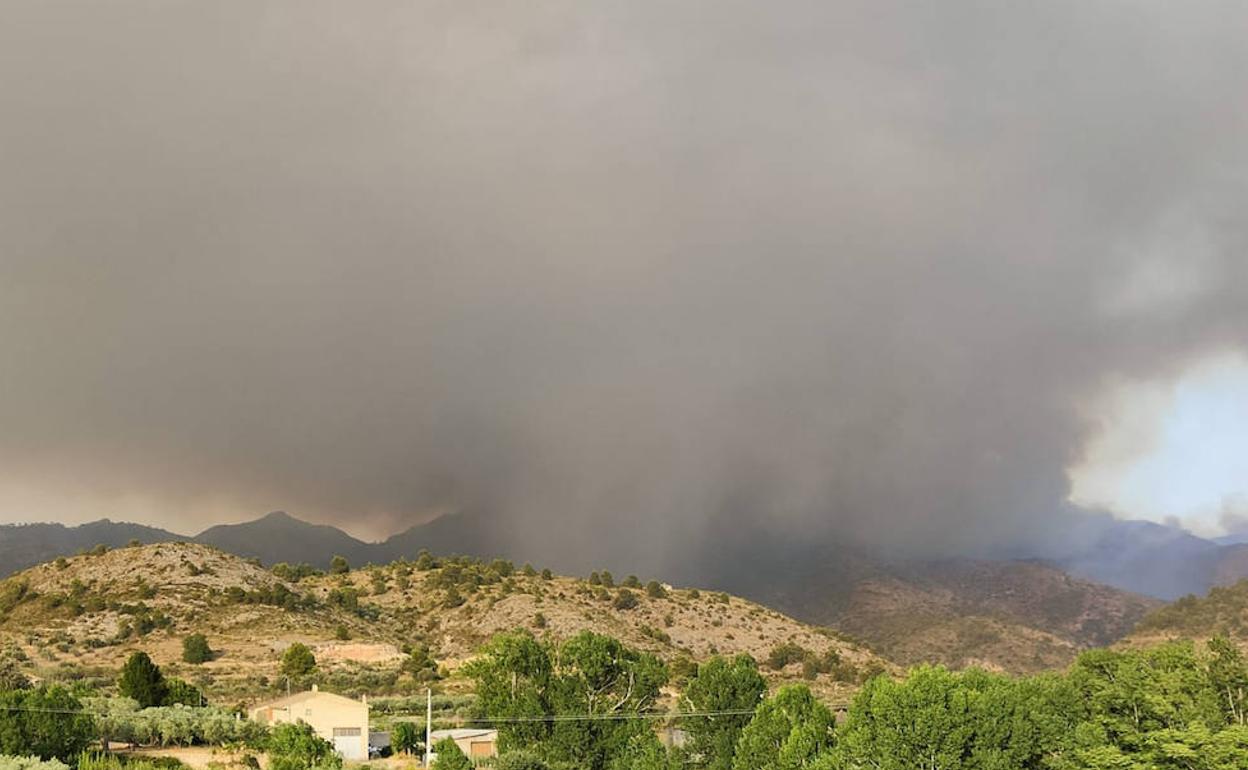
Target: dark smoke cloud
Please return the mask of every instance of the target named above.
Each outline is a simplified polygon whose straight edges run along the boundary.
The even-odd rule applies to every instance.
[[[107,516],[148,519],[187,531],[274,508],[380,535],[447,510],[488,511],[499,531],[529,553],[613,554],[645,568],[692,555],[711,533],[781,532],[808,541],[832,536],[936,553],[967,553],[1061,535],[1067,474],[1097,422],[1084,407],[1119,377],[1167,376],[1217,349],[1248,348],[1248,177],[1248,10],[1240,3],[1093,3],[709,2],[58,2],[11,0],[0,28],[0,483],[6,520]]]

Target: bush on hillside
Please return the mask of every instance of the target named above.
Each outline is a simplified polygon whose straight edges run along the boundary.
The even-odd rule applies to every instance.
[[[299,677],[307,675],[315,670],[317,663],[316,659],[310,648],[300,642],[294,642],[286,649],[281,658],[281,670],[284,675],[292,677]]]
[[[213,653],[209,646],[206,636],[200,632],[187,636],[183,640],[182,660],[187,663],[200,664],[211,660]]]

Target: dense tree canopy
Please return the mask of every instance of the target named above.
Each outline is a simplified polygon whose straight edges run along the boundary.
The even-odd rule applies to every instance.
[[[679,699],[683,716],[655,714],[652,705],[667,672],[655,658],[627,649],[614,639],[586,632],[560,645],[538,641],[525,632],[496,637],[468,670],[477,686],[479,716],[498,718],[503,755],[528,751],[511,761],[519,767],[588,770],[670,770],[692,766],[720,770],[1174,770],[1243,770],[1248,767],[1248,664],[1239,650],[1227,640],[1214,639],[1205,647],[1176,642],[1142,650],[1095,650],[1083,653],[1067,672],[1016,678],[974,670],[951,672],[942,667],[920,666],[901,679],[876,676],[856,695],[844,724],[835,728],[831,713],[804,685],[787,686],[761,702],[766,687],[753,658],[712,658],[690,673]],[[665,722],[679,726],[688,734],[683,749],[670,750],[659,743],[654,726]]]
[[[742,654],[729,661],[717,656],[700,665],[684,690],[682,704],[684,711],[698,713],[715,712],[709,716],[694,716],[682,718],[681,724],[688,734],[688,747],[691,759],[699,765],[714,770],[729,770],[741,732],[751,719],[752,713],[739,714],[730,712],[753,712],[766,692],[766,684],[759,672],[756,661],[749,655]]]
[[[651,729],[645,720],[621,718],[650,711],[668,673],[656,657],[629,649],[613,638],[585,631],[556,647],[540,642],[524,632],[497,636],[486,648],[483,656],[466,667],[475,684],[481,716],[500,717],[566,716],[598,717],[499,724],[502,749],[531,748],[552,764],[568,763],[585,770],[605,770],[613,758],[622,753],[632,738]]]
[[[75,757],[89,745],[95,734],[92,718],[83,713],[82,703],[61,687],[42,687],[37,689],[17,690],[0,693],[0,755],[35,755],[43,759],[56,758],[67,761]]]
[[[759,705],[752,719],[741,732],[733,762],[733,770],[799,770],[817,759],[830,743],[833,718],[828,708],[818,701],[805,685],[790,685],[781,688],[776,694]]]

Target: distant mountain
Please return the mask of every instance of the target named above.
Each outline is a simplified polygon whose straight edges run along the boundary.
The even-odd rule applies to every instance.
[[[426,523],[417,525],[397,534],[378,544],[375,550],[381,560],[387,562],[403,558],[412,559],[423,549],[433,554],[444,555],[458,554],[485,558],[501,556],[518,559],[518,554],[509,553],[507,544],[495,535],[497,530],[486,525],[475,515],[468,513],[453,513],[440,516]]]
[[[1031,561],[946,560],[938,561],[897,560],[873,556],[861,550],[838,549],[819,556],[813,551],[788,560],[788,570],[778,571],[758,564],[742,572],[753,577],[734,582],[731,590],[809,622],[829,626],[868,643],[886,657],[904,665],[935,661],[957,668],[974,665],[1020,673],[1064,667],[1083,649],[1108,644],[1128,634],[1139,619],[1162,602],[1072,576],[1048,564]]]
[[[193,538],[194,542],[210,545],[239,556],[258,559],[267,567],[279,562],[299,563],[304,562],[326,569],[334,555],[343,555],[353,566],[376,560],[379,555],[377,546],[357,539],[333,526],[311,524],[277,510],[251,522],[213,526]]]
[[[1109,519],[1089,521],[1086,531],[1074,533],[1066,541],[1076,545],[1073,549],[1052,559],[1054,564],[1073,574],[1133,592],[1169,600],[1191,593],[1203,593],[1221,580],[1236,579],[1245,575],[1219,575],[1219,564],[1229,553],[1226,546],[1197,537],[1182,529],[1146,521],[1127,521]]]
[[[144,544],[188,539],[183,536],[161,529],[138,524],[101,520],[70,527],[55,523],[41,523],[0,526],[0,577],[63,556],[69,556],[99,545],[116,548],[136,540]]]
[[[762,530],[708,527],[709,536],[656,578],[728,591],[777,608],[804,621],[829,626],[863,639],[902,664],[933,659],[956,667],[973,664],[1023,671],[1063,665],[1081,649],[1113,642],[1128,633],[1135,622],[1159,603],[1143,595],[1171,599],[1248,577],[1248,544],[1219,544],[1164,525],[1091,516],[1065,537],[1056,551],[1022,559],[924,561],[891,557],[841,543]],[[311,524],[279,511],[250,522],[212,527],[191,538],[156,528],[104,520],[76,527],[49,524],[0,527],[0,573],[5,574],[96,546],[188,540],[271,565],[280,562],[306,562],[325,569],[334,555],[345,556],[353,566],[414,558],[424,548],[437,555],[459,554],[524,560],[529,555],[510,551],[504,534],[485,516],[468,512],[445,515],[374,544],[362,541],[333,526]],[[540,565],[580,573],[577,553]]]

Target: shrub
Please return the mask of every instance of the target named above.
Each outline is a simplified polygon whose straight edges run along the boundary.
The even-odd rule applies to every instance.
[[[552,571],[548,568],[543,568],[541,572],[541,579],[548,581],[553,579],[553,575]]]
[[[348,640],[351,638],[348,628],[343,624],[338,624],[335,628],[335,639],[342,641]]]
[[[403,721],[395,723],[391,730],[391,742],[395,751],[407,754],[416,753],[422,746],[420,732],[415,723]]]
[[[310,577],[320,574],[320,571],[316,569],[309,564],[305,563],[294,565],[285,562],[281,562],[276,564],[271,568],[271,572],[276,576],[284,580],[292,582],[298,582],[305,577]]]
[[[639,604],[636,594],[626,588],[621,588],[617,594],[612,604],[613,608],[617,610],[629,610],[634,608]]]
[[[300,722],[281,724],[274,729],[268,740],[269,764],[270,770],[309,770],[309,768],[341,768],[342,764],[341,757],[335,752],[331,743],[318,736],[308,724]]]
[[[800,662],[808,658],[811,654],[806,649],[792,642],[787,642],[773,648],[770,652],[768,658],[768,666],[774,670],[780,670],[792,663]]]
[[[331,559],[329,572],[332,574],[345,574],[350,571],[350,567],[346,558],[340,555],[336,555]]]
[[[162,705],[171,706],[177,704],[189,706],[202,706],[204,700],[202,692],[198,688],[186,681],[178,678],[169,678],[166,682],[166,694]]]
[[[668,595],[667,591],[662,584],[654,580],[650,580],[646,586],[646,592],[648,597],[657,599],[666,598]]]
[[[628,588],[640,588],[641,584],[639,578],[635,575],[629,575],[624,581],[623,585]]]
[[[0,691],[25,690],[31,687],[30,679],[20,670],[16,661],[7,656],[0,659]]]
[[[434,750],[437,756],[432,766],[433,770],[472,770],[473,764],[453,740],[448,737],[437,742],[434,746]],[[273,770],[281,770],[279,767]]]
[[[293,677],[303,676],[311,673],[316,667],[317,663],[315,657],[309,647],[296,641],[290,645],[283,654],[281,660],[281,670],[283,674]]]
[[[183,643],[182,660],[187,663],[196,664],[201,664],[211,659],[213,653],[204,634],[196,633],[184,638]]]

